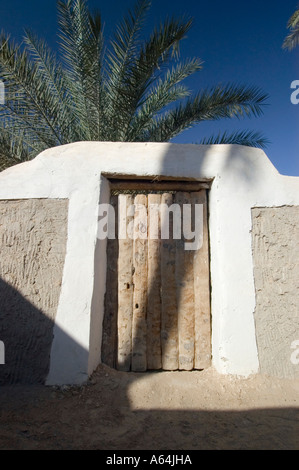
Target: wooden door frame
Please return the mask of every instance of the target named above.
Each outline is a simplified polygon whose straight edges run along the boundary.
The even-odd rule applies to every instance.
[[[144,193],[148,194],[151,192],[197,192],[201,190],[205,190],[207,211],[206,217],[207,223],[208,261],[209,302],[210,324],[210,359],[212,359],[212,323],[211,319],[212,315],[211,308],[211,284],[210,261],[210,246],[209,223],[209,190],[213,180],[201,180],[154,177],[149,176],[145,178],[137,177],[133,175],[113,175],[103,174],[109,185],[109,201],[111,201],[111,196],[113,193],[118,194],[131,193],[129,192]],[[105,329],[105,311],[104,313],[102,346],[105,341],[104,337]],[[117,364],[114,359],[109,361],[111,367],[117,368]]]

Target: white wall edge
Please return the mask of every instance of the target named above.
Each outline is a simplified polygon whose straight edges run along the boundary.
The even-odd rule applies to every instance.
[[[258,372],[259,367],[254,324],[255,297],[251,240],[251,208],[299,204],[299,178],[279,175],[263,151],[242,146],[218,145],[207,146],[151,143],[120,143],[80,142],[47,150],[31,161],[10,168],[0,173],[0,199],[49,198],[69,198],[68,238],[61,293],[57,312],[48,384],[79,383],[84,381],[100,361],[100,346],[106,262],[99,268],[97,264],[105,249],[97,243],[97,215],[98,205],[101,197],[107,198],[107,188],[101,178],[101,174],[135,175],[142,179],[153,175],[179,179],[213,180],[209,194],[209,221],[211,256],[212,312],[212,342],[213,364],[220,373],[246,376]],[[64,341],[66,335],[71,339],[70,343]],[[95,285],[99,291],[95,294]]]

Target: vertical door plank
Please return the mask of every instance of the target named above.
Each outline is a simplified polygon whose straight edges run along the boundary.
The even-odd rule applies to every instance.
[[[107,289],[105,299],[105,314],[103,324],[102,361],[109,366],[125,371],[144,371],[148,369],[159,369],[170,370],[183,369],[187,370],[208,368],[211,363],[210,287],[207,201],[206,190],[195,192],[178,192],[174,199],[171,193],[143,195],[139,194],[134,198],[130,195],[120,195],[111,198],[111,203],[115,208],[119,207],[118,221],[129,233],[124,240],[122,236],[115,240],[107,239]],[[173,215],[169,215],[163,205],[170,206],[174,203],[179,205],[183,217],[183,204],[191,204],[193,225],[189,228],[194,231],[195,204],[203,204],[203,243],[198,250],[186,250],[184,244],[187,240],[180,235],[180,239],[173,239]],[[162,229],[169,223],[169,237],[161,240]],[[128,208],[135,203],[135,214],[128,215]],[[152,209],[154,217],[150,218],[151,208],[160,204],[160,211]],[[158,220],[157,233],[152,229]],[[138,204],[142,205],[144,210],[138,210]]]
[[[192,370],[194,365],[194,290],[193,269],[194,251],[185,249],[185,239],[182,232],[181,239],[176,241],[176,290],[178,310],[178,329],[179,351],[179,369],[186,370]],[[181,207],[181,214],[182,228],[183,230],[183,223],[189,222],[186,219],[187,211],[184,210],[184,205],[189,205],[190,213],[190,224],[191,222],[191,198],[190,193],[182,192],[176,192],[175,202]]]
[[[208,230],[207,198],[205,189],[198,192],[192,193],[192,200],[193,204],[203,204],[203,243],[201,248],[195,252],[194,263],[194,281],[195,303],[195,369],[203,369],[209,367],[211,363],[211,335],[210,312],[210,288],[209,265],[209,253]]]
[[[161,247],[160,212],[161,194],[149,194],[148,199],[148,284],[147,320],[147,369],[159,369],[162,367],[161,354],[161,293],[161,268],[160,264],[161,252]]]
[[[120,194],[118,197],[119,203],[118,208],[119,218],[118,222],[119,230],[119,236],[118,282],[118,342],[117,369],[123,371],[129,371],[131,367],[132,343],[132,328],[133,306],[133,239],[123,232],[123,228],[120,235],[120,226],[125,228],[132,222],[133,216],[127,216],[127,212],[130,206],[133,205],[133,198],[129,195]],[[126,235],[126,238],[119,237]]]
[[[175,258],[176,246],[172,231],[173,227],[171,218],[168,217],[166,207],[172,205],[173,199],[172,194],[164,193],[161,198],[161,234],[168,223],[169,225],[169,239],[161,239],[161,292],[162,304],[161,327],[162,364],[163,370],[174,370],[178,369],[178,335],[177,312],[175,276]]]
[[[134,223],[133,261],[134,271],[133,317],[132,332],[132,371],[145,371],[147,368],[146,345],[147,335],[146,321],[147,303],[147,214],[147,196],[143,194],[137,194],[134,201],[135,206]]]
[[[118,239],[117,241],[118,196],[112,196],[110,201],[115,213],[115,231],[116,237],[113,239],[107,239],[107,272],[106,283],[105,306],[105,313],[103,321],[102,350],[102,362],[112,368],[116,368],[117,342],[117,328],[118,306]]]

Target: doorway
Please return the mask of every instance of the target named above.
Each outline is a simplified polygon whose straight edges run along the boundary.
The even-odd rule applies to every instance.
[[[208,197],[206,185],[185,182],[181,183],[170,182],[154,184],[134,181],[130,184],[123,182],[112,183],[110,204],[113,209],[109,215],[115,219],[110,226],[110,236],[107,241],[107,271],[102,346],[102,362],[110,367],[123,371],[170,370],[182,370],[203,369],[209,367],[211,360],[210,278],[209,270]]]

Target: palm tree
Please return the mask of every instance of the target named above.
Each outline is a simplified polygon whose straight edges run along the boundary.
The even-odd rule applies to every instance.
[[[286,37],[283,43],[283,48],[286,49],[291,50],[295,48],[295,47],[299,45],[299,9],[297,9],[290,18],[288,22],[287,27],[290,31],[290,32]]]
[[[5,82],[6,98],[5,105],[0,106],[0,143],[2,168],[34,157],[46,148],[77,141],[95,141],[166,142],[199,121],[248,116],[259,116],[267,96],[256,87],[235,85],[215,86],[203,90],[193,96],[182,81],[202,68],[202,61],[196,58],[179,61],[179,44],[191,28],[192,20],[169,18],[155,28],[146,40],[141,37],[145,18],[151,4],[151,0],[139,0],[119,25],[112,40],[105,46],[100,13],[91,14],[85,0],[61,0],[57,3],[59,26],[59,49],[56,55],[45,42],[26,29],[23,44],[17,45],[3,33],[0,39],[0,77]],[[266,141],[259,133],[244,131],[203,139],[200,143],[234,143],[263,147]]]

